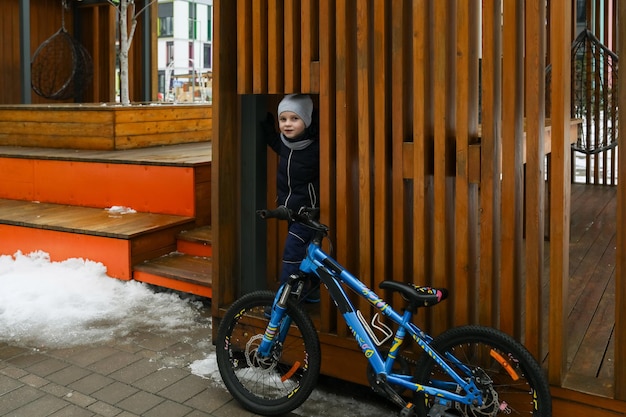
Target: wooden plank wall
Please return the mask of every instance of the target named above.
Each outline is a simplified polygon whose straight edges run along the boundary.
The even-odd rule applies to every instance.
[[[0,78],[0,103],[17,103],[21,102],[21,90],[13,87],[20,78],[20,49],[19,26],[19,4],[18,0],[7,1],[3,6],[3,12],[0,16],[0,37],[3,41],[3,60],[6,62],[12,62],[12,64],[3,70],[3,74]]]
[[[20,42],[20,20],[19,7],[21,0],[6,0],[2,2],[3,11],[0,15],[0,36],[3,46],[3,55],[0,64],[0,104],[15,104],[22,103],[21,91]],[[46,40],[55,34],[62,26],[62,9],[60,0],[30,0],[30,12],[31,16],[29,29],[31,58],[39,46]],[[41,97],[32,91],[31,98],[33,103],[48,103],[52,101]],[[73,27],[71,13],[66,13],[65,24],[66,29],[71,32]]]
[[[94,3],[68,1],[70,8],[64,12],[64,27],[90,52],[94,65],[94,76],[91,86],[84,94],[83,102],[113,102],[115,98],[115,8],[106,2]],[[0,37],[3,41],[3,58],[0,62],[0,104],[22,104],[21,90],[20,45],[20,28],[19,5],[22,0],[6,0],[2,2],[3,12],[0,17]],[[30,24],[28,29],[30,37],[30,57],[32,58],[40,45],[54,34],[62,27],[63,19],[61,0],[30,0]],[[141,36],[142,25],[147,24],[140,16],[135,38],[131,50],[131,100],[139,101],[141,96],[142,83],[146,82],[140,65],[143,48]],[[152,27],[154,47],[153,61],[151,67],[153,72],[152,79],[156,81],[156,17],[157,3],[151,4],[153,20],[149,23]],[[31,90],[31,102],[34,104],[59,102],[41,97]],[[153,80],[152,91],[152,100],[156,99],[156,85]],[[136,3],[140,9],[145,4],[143,0]],[[61,102],[74,102],[70,99]],[[78,20],[75,27],[75,16]]]
[[[233,2],[216,0],[216,56],[213,154],[214,164],[213,191],[220,196],[213,204],[216,251],[214,269],[214,316],[237,296],[236,283],[230,277],[236,270],[237,195],[226,175],[237,176],[237,113],[240,94],[282,94],[296,92],[313,94],[319,106],[321,151],[322,221],[331,226],[334,252],[338,260],[373,288],[384,278],[451,288],[451,299],[416,320],[436,335],[448,326],[475,323],[499,327],[524,342],[537,358],[544,359],[550,346],[550,381],[559,386],[565,349],[562,305],[566,283],[569,216],[567,174],[568,98],[566,94],[569,59],[564,52],[569,46],[571,7],[564,2],[479,0],[301,0],[240,0]],[[562,258],[553,264],[549,275],[557,287],[543,288],[546,187],[544,178],[545,82],[544,70],[547,60],[561,64],[553,66],[553,79],[562,80],[553,90],[552,113],[555,117],[552,138],[553,151],[550,200],[551,238],[550,255]],[[320,332],[347,336],[347,331],[327,297],[322,297]],[[540,308],[549,295],[551,306],[549,318]],[[549,48],[549,35],[560,45]]]

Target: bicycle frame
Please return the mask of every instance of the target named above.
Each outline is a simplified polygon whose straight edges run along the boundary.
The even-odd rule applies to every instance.
[[[322,235],[318,235],[309,245],[306,258],[302,262],[300,269],[303,273],[316,275],[326,287],[365,356],[371,365],[375,374],[390,384],[400,386],[415,392],[423,392],[429,396],[465,404],[475,404],[482,405],[483,401],[481,390],[477,387],[472,378],[463,379],[430,345],[432,338],[412,323],[413,312],[408,308],[401,314],[326,253],[321,248]],[[399,374],[392,371],[395,359],[407,334],[452,378],[454,382],[439,381],[431,386],[422,385],[411,381],[412,376]],[[365,299],[380,312],[398,325],[391,347],[386,358],[380,353],[365,327],[357,315],[357,310],[344,290],[342,283]],[[291,284],[287,283],[278,290],[271,318],[258,351],[263,357],[271,354],[273,342],[284,340],[291,321],[280,324],[286,309],[286,303],[291,293]],[[451,355],[446,354],[446,358],[452,362],[468,376],[472,375],[472,371]],[[461,395],[455,392],[457,385],[467,394]]]

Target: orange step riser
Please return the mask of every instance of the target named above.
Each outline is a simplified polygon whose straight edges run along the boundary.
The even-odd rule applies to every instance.
[[[195,217],[195,177],[193,167],[174,167],[147,165],[113,164],[90,162],[21,159],[17,158],[0,158],[0,170],[3,174],[0,178],[0,198],[63,204],[102,208],[114,206],[125,206],[138,211]]]
[[[189,255],[203,257],[212,257],[212,246],[209,244],[205,244],[193,242],[182,240],[177,240],[177,251]]]
[[[107,275],[124,280],[129,280],[132,276],[132,268],[130,260],[130,241],[126,240],[95,236],[8,225],[0,225],[0,254],[13,255],[18,251],[27,254],[40,250],[49,253],[51,261],[56,262],[63,261],[70,258],[81,258],[102,263],[107,269]]]
[[[193,294],[204,297],[212,298],[212,288],[204,286],[177,280],[140,271],[135,271],[133,274],[133,279],[137,281],[182,292]]]

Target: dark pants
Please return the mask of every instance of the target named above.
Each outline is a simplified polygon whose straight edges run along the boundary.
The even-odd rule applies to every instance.
[[[308,245],[314,234],[313,230],[296,222],[289,224],[288,232],[283,253],[282,268],[280,279],[281,284],[285,283],[288,279],[290,275],[298,272],[301,262],[305,258]]]

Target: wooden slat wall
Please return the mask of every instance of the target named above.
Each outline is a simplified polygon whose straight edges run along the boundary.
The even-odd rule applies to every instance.
[[[564,334],[562,306],[566,281],[569,216],[567,174],[568,97],[565,93],[569,26],[561,22],[572,14],[565,2],[551,2],[549,15],[545,1],[455,0],[310,0],[306,1],[240,0],[235,3],[216,0],[215,10],[223,28],[221,39],[237,31],[236,41],[230,37],[225,44],[236,51],[236,62],[228,57],[228,50],[216,40],[216,88],[219,95],[214,110],[214,192],[230,194],[233,187],[223,177],[220,165],[230,167],[237,157],[233,150],[236,129],[231,126],[240,94],[283,94],[295,92],[314,94],[319,107],[321,151],[322,220],[330,225],[336,258],[374,288],[383,279],[403,280],[421,285],[441,285],[451,288],[451,300],[417,318],[417,323],[436,334],[452,325],[475,323],[499,327],[524,342],[535,356],[543,360],[550,346],[550,374],[552,383],[560,384]],[[554,65],[552,78],[562,80],[552,93],[552,114],[557,114],[552,129],[552,175],[549,216],[545,217],[546,188],[544,183],[545,85],[544,71],[547,50]],[[215,245],[233,249],[237,221],[229,210],[232,195],[225,201],[214,201]],[[219,263],[212,277],[220,289],[214,293],[215,315],[238,295],[230,277],[235,257],[217,258]],[[548,296],[543,275],[545,219],[558,219],[551,223],[551,256],[562,256],[549,272],[557,288],[550,288],[550,318],[541,309]],[[326,297],[322,297],[320,330],[323,336],[330,333],[344,336],[348,333]],[[551,16],[550,34],[559,45],[548,48],[547,16]],[[338,355],[329,354],[329,360],[336,362]]]
[[[84,93],[83,102],[113,102],[115,98],[115,8],[106,2],[98,4],[85,4],[69,1],[70,8],[64,12],[64,25],[68,32],[76,38],[89,52],[94,62],[94,77],[90,88]],[[22,104],[21,90],[20,45],[20,30],[19,5],[22,0],[6,0],[2,2],[3,12],[0,17],[0,38],[3,42],[3,54],[0,79],[0,104]],[[30,57],[32,58],[40,45],[58,31],[63,26],[61,0],[30,0],[30,24],[27,29],[30,35]],[[153,21],[148,23],[140,16],[135,38],[131,50],[131,101],[141,101],[142,83],[147,82],[144,77],[140,63],[144,47],[151,47],[142,43],[142,25],[150,23],[156,32],[156,1],[152,6]],[[59,100],[51,100],[41,97],[31,90],[31,100],[32,104],[49,103],[59,103]],[[156,80],[156,56],[152,56],[152,79]],[[143,7],[144,1],[138,1],[138,8]],[[79,20],[75,28],[75,13]],[[156,89],[151,93],[156,99]],[[74,102],[69,99],[60,102]],[[154,37],[156,43],[156,33]]]
[[[3,69],[4,74],[0,78],[0,103],[4,104],[21,102],[21,95],[20,90],[13,87],[20,78],[20,58],[19,17],[19,0],[13,0],[3,3],[3,13],[0,14],[0,38],[3,42],[3,60],[14,63],[9,67]]]
[[[0,16],[0,37],[3,47],[0,82],[0,104],[17,104],[22,103],[21,91],[20,44],[20,30],[19,5],[22,0],[4,0],[2,4],[2,12]],[[62,26],[62,9],[60,0],[30,0],[30,55],[31,59],[39,46],[58,31]],[[40,97],[33,90],[31,96],[32,103],[45,103],[56,102]],[[71,33],[73,26],[71,12],[66,12],[65,19],[65,27]]]

